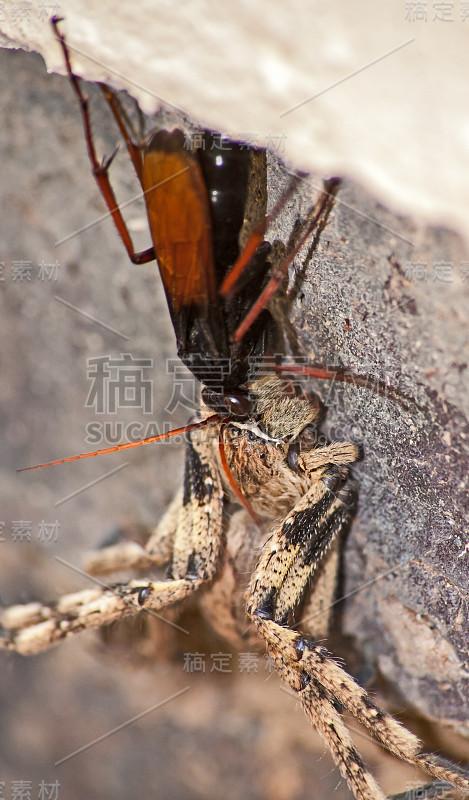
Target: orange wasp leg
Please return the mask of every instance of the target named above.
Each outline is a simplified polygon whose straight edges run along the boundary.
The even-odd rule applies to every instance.
[[[110,166],[116,154],[117,150],[107,159],[99,162],[93,140],[89,111],[89,102],[81,87],[79,77],[73,72],[68,48],[64,36],[59,30],[58,26],[62,19],[54,15],[51,21],[56,36],[63,51],[67,72],[79,102],[81,110],[88,153],[92,166],[92,171],[116,227],[120,235],[130,259],[135,264],[143,264],[156,259],[153,247],[141,252],[135,252],[134,246],[126,224],[118,205],[108,174]],[[141,174],[143,161],[141,154],[137,157],[137,146],[131,142],[127,132],[123,135],[138,176]],[[107,98],[117,121],[119,113]],[[119,128],[123,131],[125,126],[118,121]]]
[[[288,200],[296,189],[301,179],[299,176],[294,176],[291,181],[286,191],[282,196],[270,214],[265,217],[252,231],[243,249],[234,265],[233,265],[221,284],[220,290],[221,296],[228,297],[234,294],[238,281],[244,272],[259,247],[264,241],[266,231],[270,223],[276,219]]]
[[[259,297],[235,332],[233,342],[241,341],[250,327],[275,293],[288,267],[310,236],[316,229],[315,240],[316,243],[326,224],[333,205],[335,196],[340,185],[340,179],[333,178],[324,182],[324,188],[317,202],[308,214],[306,220],[303,224],[303,232],[298,241],[285,260],[273,274]],[[239,277],[238,264],[242,259],[243,253],[237,264],[235,264],[228,278],[234,273]],[[234,280],[228,292],[233,291],[235,284]],[[228,281],[226,278],[225,283],[225,293]],[[275,217],[272,213],[269,222]],[[251,245],[248,241],[246,249]],[[224,288],[222,285],[222,294]]]
[[[137,144],[132,124],[116,93],[105,84],[100,83],[99,86],[109,106],[126,146],[139,181],[142,183],[143,163],[142,148],[143,136]],[[141,113],[137,103],[136,104],[139,114]]]
[[[371,376],[355,374],[344,369],[335,367],[299,365],[285,363],[281,365],[275,364],[269,364],[269,368],[276,372],[291,374],[298,374],[313,378],[320,380],[332,381],[336,381],[340,383],[348,383],[358,387],[365,388],[377,395],[381,396],[401,405],[404,409],[408,409],[409,405],[422,409],[414,400],[393,386],[385,383],[377,378]]]

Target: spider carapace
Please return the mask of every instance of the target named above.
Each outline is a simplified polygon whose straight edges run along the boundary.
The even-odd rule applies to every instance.
[[[308,717],[322,736],[356,800],[384,800],[384,794],[361,759],[341,715],[349,710],[387,750],[445,783],[428,786],[421,797],[436,797],[448,787],[445,781],[469,790],[468,772],[438,756],[424,752],[420,740],[380,708],[336,662],[318,639],[326,634],[328,610],[334,594],[338,544],[353,515],[355,493],[349,470],[359,454],[353,442],[318,443],[319,403],[314,397],[292,391],[291,383],[272,373],[251,376],[251,366],[262,358],[275,327],[268,311],[260,313],[243,338],[236,335],[249,308],[270,281],[269,245],[262,241],[265,228],[265,153],[203,133],[191,144],[180,130],[156,132],[143,152],[133,141],[114,93],[102,87],[125,139],[146,199],[154,247],[143,253],[135,253],[108,178],[109,163],[99,164],[94,148],[86,101],[78,78],[72,72],[67,45],[54,20],[54,24],[83,113],[87,143],[95,175],[132,261],[142,263],[157,255],[181,358],[204,385],[201,422],[187,431],[184,485],[145,546],[120,544],[104,549],[88,560],[88,571],[100,576],[124,569],[139,574],[134,579],[63,597],[52,606],[14,606],[2,612],[3,648],[33,654],[68,636],[136,613],[143,608],[154,612],[181,601],[205,587],[199,603],[220,634],[236,645],[246,643],[246,615],[252,624],[248,636],[262,640],[281,678],[300,700]],[[330,186],[310,219],[325,226],[332,192]],[[247,252],[234,294],[224,290],[230,270]],[[143,572],[167,565],[166,579],[141,578]],[[292,624],[301,609],[303,616],[300,633]]]

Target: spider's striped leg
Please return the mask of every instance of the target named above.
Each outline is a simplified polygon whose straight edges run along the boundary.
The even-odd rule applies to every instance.
[[[331,702],[330,698],[318,681],[305,677],[305,672],[299,665],[298,658],[285,648],[289,636],[301,637],[283,626],[287,624],[309,581],[337,535],[349,521],[353,507],[353,498],[346,486],[347,470],[339,464],[323,463],[318,471],[321,451],[315,451],[311,473],[311,487],[267,543],[251,582],[248,603],[248,612],[267,644],[270,657],[281,676],[294,692],[298,694],[312,723],[324,739],[341,771],[358,800],[384,800],[384,795],[363,763],[340,716],[340,704]],[[352,461],[351,457],[342,460]]]
[[[248,613],[254,618],[273,619],[282,625],[287,623],[327,552],[336,538],[348,525],[353,514],[355,497],[348,476],[347,464],[355,460],[357,452],[353,445],[346,443],[338,443],[300,455],[299,466],[307,475],[311,486],[297,503],[265,546],[249,587]]]
[[[329,706],[337,710],[346,709],[354,715],[386,749],[400,758],[416,766],[444,782],[449,782],[467,791],[469,787],[469,771],[435,754],[422,752],[422,741],[377,706],[369,696],[334,660],[323,646],[271,620],[258,618],[257,627],[267,642],[271,657],[282,678],[298,693],[306,712],[313,722]],[[338,730],[334,721],[325,733],[319,728],[337,761],[339,767],[360,800],[370,797],[365,793],[355,792],[354,780],[360,772],[360,762],[355,751],[346,750],[346,761],[339,761],[334,750],[333,742]]]
[[[324,739],[357,800],[382,800],[383,794],[364,765],[340,717],[340,711],[345,707],[392,753],[444,781],[448,781],[462,788],[469,789],[469,774],[460,768],[435,755],[422,753],[422,743],[388,714],[378,708],[367,694],[332,658],[324,647],[286,627],[299,600],[335,536],[347,522],[352,504],[347,482],[346,468],[337,463],[322,472],[311,473],[311,487],[267,543],[251,582],[248,612],[268,646],[269,654],[280,675],[300,698],[307,714]],[[320,458],[320,452],[312,451],[311,458]]]
[[[98,587],[62,597],[57,603],[49,605],[34,603],[5,609],[0,616],[4,632],[0,639],[0,647],[15,650],[23,654],[32,654],[85,629],[94,628],[137,613],[142,607],[151,613],[182,600],[214,576],[222,535],[222,506],[223,494],[219,473],[211,468],[211,445],[195,432],[188,436],[183,498],[179,511],[171,564],[171,579],[164,581],[134,579],[124,583],[107,585],[99,581]]]
[[[144,547],[135,542],[128,540],[101,548],[88,554],[85,559],[84,570],[91,575],[102,575],[124,571],[146,570],[167,564],[170,560],[176,534],[183,501],[182,490],[176,495],[156,528],[149,537]]]
[[[340,551],[340,536],[336,536],[332,541],[319,566],[315,575],[306,600],[302,609],[301,620],[295,624],[295,628],[305,631],[315,638],[321,640],[327,637],[329,630],[337,585]]]

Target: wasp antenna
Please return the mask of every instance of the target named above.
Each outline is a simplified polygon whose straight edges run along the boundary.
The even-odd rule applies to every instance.
[[[181,427],[168,432],[134,442],[123,443],[112,447],[91,452],[76,455],[20,469],[16,472],[23,472],[56,465],[107,454],[118,451],[126,450],[170,438],[179,434],[183,434],[195,429],[208,426],[217,423],[220,419],[219,415],[215,414],[208,417],[204,420]]]

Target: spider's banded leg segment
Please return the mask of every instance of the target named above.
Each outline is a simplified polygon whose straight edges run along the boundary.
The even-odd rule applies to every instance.
[[[331,699],[336,699],[355,716],[384,747],[398,757],[422,769],[426,772],[443,781],[447,781],[467,790],[469,789],[469,771],[435,754],[422,752],[422,744],[418,737],[407,730],[390,715],[379,708],[363,688],[358,685],[332,658],[326,648],[307,638],[296,635],[297,639],[290,639],[291,632],[283,629],[282,638],[287,634],[289,642],[294,644],[296,652],[296,663],[304,670],[305,674],[318,680]],[[288,658],[293,657],[291,650]]]
[[[340,553],[340,537],[336,536],[331,542],[328,550],[324,555],[313,577],[310,589],[302,610],[301,620],[294,627],[300,628],[316,639],[323,639],[327,637],[332,614],[335,603]]]
[[[287,624],[291,613],[301,598],[318,565],[336,537],[350,522],[354,507],[354,493],[347,484],[348,470],[346,464],[355,461],[358,452],[353,444],[339,443],[300,455],[298,459],[298,468],[306,472],[311,485],[307,492],[298,502],[266,545],[250,584],[248,607],[248,613],[255,618],[272,619],[282,625]]]
[[[422,744],[418,737],[407,730],[389,714],[378,707],[363,688],[358,685],[332,658],[329,652],[322,646],[307,638],[297,635],[296,640],[289,638],[291,631],[284,631],[288,635],[289,642],[294,644],[296,652],[296,663],[305,670],[304,681],[307,675],[318,680],[329,697],[344,706],[385,748],[398,757],[422,769],[435,777],[469,790],[469,771],[434,754],[422,752]],[[294,655],[290,650],[289,658]]]
[[[307,714],[329,747],[338,766],[358,800],[381,800],[384,796],[363,764],[340,717],[340,711],[347,708],[387,750],[438,778],[469,789],[469,775],[465,770],[435,755],[422,753],[422,743],[388,714],[378,708],[368,695],[332,658],[324,647],[286,627],[291,613],[334,538],[347,523],[353,510],[353,492],[347,483],[347,464],[355,460],[357,453],[353,445],[338,443],[316,450],[311,450],[299,455],[297,467],[307,472],[310,488],[265,546],[258,566],[251,581],[248,603],[248,612],[267,644],[269,654],[281,677],[300,698]]]
[[[329,748],[336,763],[356,798],[360,800],[385,800],[385,796],[373,777],[364,764],[342,719],[339,711],[329,700],[325,695],[320,684],[311,681],[309,685],[303,688],[301,684],[298,690],[301,694],[302,703],[308,717]]]
[[[125,541],[88,553],[84,563],[84,571],[92,575],[104,575],[121,571],[132,571],[149,569],[153,567],[161,566],[169,562],[177,529],[182,502],[182,493],[180,490],[176,495],[156,528],[149,537],[144,547],[132,541]]]
[[[281,677],[285,682],[298,696],[310,721],[322,737],[341,773],[347,782],[356,800],[385,800],[385,796],[364,764],[341,717],[343,705],[337,697],[327,692],[319,680],[303,669],[296,645],[302,640],[300,636],[272,621],[262,620],[258,618],[256,622],[259,631],[267,643],[269,655]]]
[[[103,576],[124,571],[133,571],[131,572],[146,570],[160,566],[163,562],[149,555],[143,547],[136,542],[130,541],[122,541],[117,544],[108,546],[96,551],[93,551],[86,556],[84,563],[84,571],[90,575],[98,576]]]
[[[26,656],[43,650],[70,636],[92,628],[96,628],[127,616],[135,615],[144,606],[150,610],[157,611],[168,605],[181,601],[196,589],[198,584],[190,580],[166,581],[133,580],[122,584],[111,584],[106,588],[89,589],[65,596],[50,606],[34,603],[10,607],[0,614],[0,624],[4,630],[0,636],[0,649],[11,649]]]
[[[421,741],[392,717],[377,706],[369,696],[333,659],[328,651],[321,645],[272,621],[253,618],[259,631],[267,643],[269,652],[279,673],[284,680],[299,696],[313,723],[317,713],[318,697],[322,705],[334,707],[337,711],[346,709],[353,714],[386,749],[403,760],[422,769],[440,780],[449,782],[463,789],[469,790],[469,771],[434,754],[423,753]],[[341,771],[359,800],[370,797],[375,800],[375,795],[357,793],[347,765],[342,760],[329,736],[329,730],[324,732],[319,725],[319,730],[332,752]],[[310,702],[316,706],[312,711],[309,706]],[[332,734],[335,738],[336,728]],[[376,798],[382,798],[380,793]]]
[[[178,522],[177,532],[174,542],[170,572],[171,577],[177,578],[188,577],[199,581],[211,579],[215,575],[216,565],[221,543],[222,531],[223,491],[219,472],[214,465],[212,432],[207,429],[201,429],[188,434],[186,440],[186,452],[182,502]]]
[[[359,753],[341,716],[342,706],[335,698],[330,698],[319,681],[303,672],[297,668],[297,661],[289,661],[279,641],[274,643],[275,633],[270,630],[271,625],[275,629],[279,627],[275,623],[259,621],[259,632],[267,639],[269,654],[280,676],[298,696],[310,721],[323,739],[340,771],[357,800],[385,800],[384,794],[363,762]],[[280,631],[291,633],[285,629],[280,628]]]
[[[151,612],[181,601],[215,575],[222,533],[222,491],[220,476],[210,468],[210,448],[203,435],[199,437],[192,435],[188,437],[185,483],[174,539],[173,579],[164,581],[137,579],[121,584],[113,584],[68,595],[62,598],[55,604],[46,606],[36,603],[6,609],[0,616],[0,621],[5,633],[0,638],[0,648],[11,649],[26,655],[45,649],[69,636],[90,628],[95,628],[138,612],[143,608]],[[173,506],[170,519],[175,520],[175,511]]]

